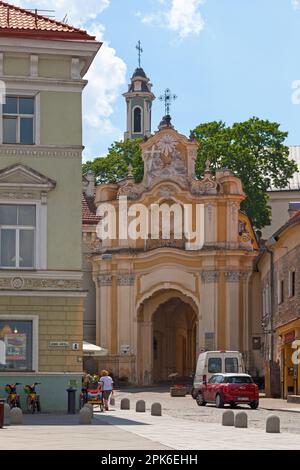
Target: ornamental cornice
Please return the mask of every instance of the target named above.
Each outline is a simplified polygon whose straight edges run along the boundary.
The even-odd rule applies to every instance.
[[[21,276],[7,277],[0,278],[0,290],[14,289],[15,290],[63,290],[82,290],[83,285],[81,280],[71,279],[51,279],[43,278],[39,279],[35,278],[25,277]]]
[[[82,158],[82,153],[83,147],[80,146],[76,147],[72,147],[64,148],[66,147],[48,146],[23,146],[15,146],[2,144],[0,150],[0,156],[10,156],[14,157],[17,156],[22,157],[26,156],[31,157],[38,157],[61,158],[65,157],[70,158]]]
[[[108,273],[104,273],[97,276],[97,283],[99,287],[102,286],[111,286],[112,284],[112,275]]]
[[[211,271],[203,271],[199,274],[201,274],[201,278],[203,283],[213,283],[218,282],[219,278],[219,271],[215,271],[209,270]]]
[[[234,270],[230,271],[225,271],[225,280],[228,282],[238,282],[243,279],[245,278],[245,272],[237,271],[233,271]]]

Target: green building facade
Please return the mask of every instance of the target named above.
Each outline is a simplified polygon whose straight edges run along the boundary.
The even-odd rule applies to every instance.
[[[0,397],[5,397],[4,384],[20,382],[19,390],[22,404],[26,408],[23,386],[38,381],[42,410],[47,411],[65,411],[67,404],[67,389],[71,384],[80,390],[82,371],[83,309],[85,294],[82,285],[81,228],[82,97],[82,92],[87,83],[84,77],[101,45],[86,32],[13,6],[1,5],[0,9],[8,9],[7,24],[0,27],[0,75],[2,95],[2,110],[0,122]],[[16,19],[20,20],[21,28],[15,28]]]

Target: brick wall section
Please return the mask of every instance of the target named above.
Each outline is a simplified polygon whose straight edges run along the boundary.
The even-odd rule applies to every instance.
[[[299,245],[276,262],[274,267],[275,281],[274,291],[275,297],[274,301],[275,317],[275,326],[281,325],[300,317],[300,245]],[[296,273],[295,276],[295,297],[289,297],[289,272],[291,268],[295,268]],[[284,280],[284,302],[278,305],[278,279]]]
[[[83,304],[84,300],[80,298],[48,297],[38,297],[16,296],[17,297],[0,296],[0,315],[19,314],[38,315],[39,319],[39,372],[82,372],[82,352],[83,328]],[[49,347],[49,341],[62,341],[71,343],[69,349],[60,349]],[[74,351],[71,349],[72,343],[80,343],[80,350]]]

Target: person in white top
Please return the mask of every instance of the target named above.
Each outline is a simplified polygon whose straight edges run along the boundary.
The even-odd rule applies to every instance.
[[[101,371],[101,376],[99,380],[99,384],[100,384],[102,388],[103,398],[106,412],[107,411],[109,410],[108,405],[110,396],[113,391],[113,381],[111,377],[109,375],[108,371],[104,370]]]

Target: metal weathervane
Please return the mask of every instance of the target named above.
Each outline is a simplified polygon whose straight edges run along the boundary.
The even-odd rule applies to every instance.
[[[141,55],[143,52],[143,50],[141,46],[141,42],[139,39],[137,46],[136,44],[136,48],[138,51],[138,60],[139,68],[141,68]]]
[[[166,116],[170,114],[170,108],[172,101],[175,101],[178,97],[174,94],[172,94],[171,90],[168,88],[167,88],[164,93],[164,94],[159,97],[159,100],[164,102],[165,108],[165,114]]]

